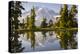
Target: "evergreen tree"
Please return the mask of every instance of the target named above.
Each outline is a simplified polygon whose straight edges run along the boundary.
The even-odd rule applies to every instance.
[[[67,23],[68,17],[68,7],[65,3],[63,8],[61,8],[61,12],[60,15],[61,13],[60,23],[60,27],[67,27]],[[63,9],[63,10],[62,11],[62,9]]]
[[[72,5],[71,9],[69,13],[68,18],[69,22],[67,23],[68,27],[77,27],[77,21],[74,21],[74,19],[77,13],[77,9],[76,5]]]
[[[61,5],[60,15],[61,15],[63,10],[62,6]]]
[[[76,5],[72,5],[71,10],[68,10],[68,7],[65,3],[63,7],[63,9],[61,6],[60,15],[61,15],[60,19],[56,24],[56,26],[63,28],[64,27],[71,27],[69,28],[73,27],[77,27],[77,25],[78,25],[76,20],[74,20],[75,17],[77,13],[77,10]]]
[[[27,16],[27,29],[29,25],[29,16]]]
[[[48,25],[49,27],[53,27],[53,22],[54,21],[50,20]]]
[[[43,18],[43,20],[41,24],[42,29],[43,28],[46,28],[47,27],[46,18]]]
[[[68,15],[68,7],[65,3],[63,7],[61,7],[60,14],[61,15],[60,19],[56,24],[55,26],[57,26],[61,28],[67,27]]]
[[[35,14],[35,9],[34,6],[31,10],[31,13],[29,19],[29,29],[34,29],[35,27],[35,20],[36,12]]]
[[[9,51],[11,52],[15,52],[13,53],[17,52],[21,52],[23,49],[21,46],[21,41],[18,40],[19,36],[17,31],[14,30],[19,29],[19,22],[18,17],[21,16],[21,9],[25,9],[21,6],[21,2],[19,1],[10,1],[9,6],[10,4],[9,9],[9,16],[10,14],[9,18],[9,22],[11,27],[10,26],[9,35],[10,33],[9,38],[9,44],[10,42],[9,47]]]

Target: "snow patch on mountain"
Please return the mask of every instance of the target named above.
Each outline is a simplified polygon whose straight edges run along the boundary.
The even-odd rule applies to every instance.
[[[54,12],[53,10],[45,8],[35,7],[35,11],[36,15],[35,20],[35,25],[40,26],[41,22],[43,19],[44,18],[48,19],[47,20],[47,24],[51,18],[53,20],[53,24],[54,23],[56,19],[55,16],[59,16],[59,14]],[[20,22],[22,22],[22,18],[23,19],[26,19],[29,14],[30,16],[31,11],[30,11],[23,13],[21,18],[20,16],[19,18]],[[27,20],[25,20],[25,21],[26,21]]]

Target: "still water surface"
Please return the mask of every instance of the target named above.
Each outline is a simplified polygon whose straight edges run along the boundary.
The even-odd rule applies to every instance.
[[[36,32],[28,31],[30,32],[26,32],[23,34],[19,34],[20,36],[19,40],[23,41],[22,42],[22,47],[24,47],[26,48],[22,51],[25,52],[38,51],[43,51],[56,50],[69,49],[76,49],[77,47],[77,31],[42,31]]]

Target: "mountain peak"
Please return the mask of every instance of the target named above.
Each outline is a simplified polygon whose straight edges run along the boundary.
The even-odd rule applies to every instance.
[[[39,7],[35,7],[36,18],[35,16],[36,23],[35,24],[39,25],[41,22],[43,18],[43,17],[47,19],[47,21],[48,23],[51,18],[54,22],[55,18],[53,17],[58,15],[58,13],[55,13],[53,10],[45,8]],[[29,14],[30,16],[31,11],[29,11],[24,13],[23,12],[22,18],[25,19]]]

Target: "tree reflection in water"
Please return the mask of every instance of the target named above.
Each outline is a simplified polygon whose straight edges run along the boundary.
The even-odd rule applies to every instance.
[[[46,40],[46,31],[42,31],[43,39]]]
[[[34,51],[35,49],[35,33],[31,31],[25,33],[27,33],[27,39],[30,39],[31,43],[31,49],[32,47]]]
[[[42,36],[44,40],[47,40],[48,36],[53,36],[54,36],[53,32],[56,34],[57,34],[56,37],[59,41],[60,39],[60,44],[62,49],[76,49],[77,47],[77,40],[75,40],[77,32],[77,29],[76,31],[72,30],[63,30],[61,31],[57,30],[55,31],[40,31],[43,36]],[[27,36],[27,40],[30,40],[31,42],[31,49],[32,47],[34,51],[35,50],[36,44],[36,40],[37,42],[36,37],[36,36],[34,31],[30,31],[26,32]],[[48,35],[47,34],[48,32]],[[46,39],[46,37],[47,37],[47,38]],[[54,38],[53,37],[53,39],[54,39]]]
[[[60,44],[63,49],[76,49],[77,47],[77,41],[75,40],[76,36],[75,34],[77,34],[77,31],[71,30],[64,30],[62,31],[58,31],[54,32],[58,35],[57,36],[60,40]]]
[[[52,36],[53,35],[53,31],[49,31],[49,36]]]

